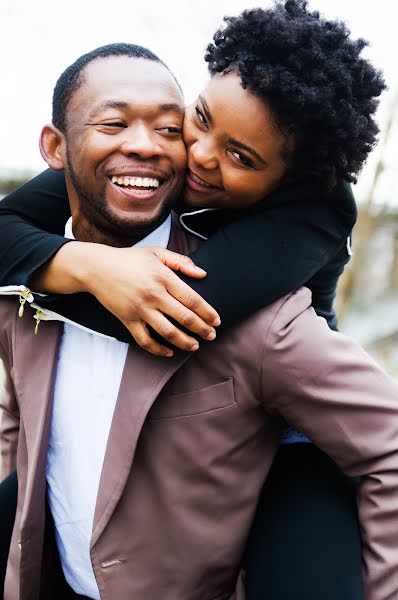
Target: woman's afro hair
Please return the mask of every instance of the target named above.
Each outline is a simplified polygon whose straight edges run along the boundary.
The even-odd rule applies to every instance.
[[[277,2],[273,8],[247,10],[237,17],[224,17],[225,25],[214,34],[214,43],[209,45],[205,57],[212,76],[233,71],[239,74],[243,87],[267,103],[271,110],[278,128],[294,144],[286,144],[285,156],[291,177],[299,178],[313,176],[318,177],[331,189],[339,178],[353,183],[375,143],[379,129],[374,118],[380,94],[386,87],[381,73],[360,55],[367,43],[364,39],[350,40],[350,32],[343,22],[323,19],[318,12],[309,12],[306,0],[288,0],[283,2]]]

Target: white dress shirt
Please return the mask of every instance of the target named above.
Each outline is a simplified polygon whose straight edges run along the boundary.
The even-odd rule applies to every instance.
[[[90,557],[90,546],[95,508],[104,456],[129,344],[82,330],[66,322],[60,346],[56,374],[51,429],[48,449],[46,470],[49,503],[55,525],[56,539],[65,578],[76,593],[101,600]],[[171,216],[161,226],[135,245],[167,247],[171,228]],[[65,227],[65,237],[73,239],[71,218]]]

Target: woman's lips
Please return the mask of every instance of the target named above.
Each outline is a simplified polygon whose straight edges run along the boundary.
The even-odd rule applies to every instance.
[[[210,193],[215,191],[219,191],[221,188],[212,185],[204,181],[196,175],[189,170],[186,176],[186,184],[192,189],[204,193]]]

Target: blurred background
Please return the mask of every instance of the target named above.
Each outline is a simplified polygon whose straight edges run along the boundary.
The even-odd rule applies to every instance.
[[[0,197],[46,167],[38,151],[38,137],[42,125],[51,119],[51,96],[56,79],[64,69],[80,55],[100,45],[120,41],[136,43],[147,46],[158,54],[170,66],[183,87],[187,103],[192,101],[208,77],[203,57],[206,46],[225,15],[234,15],[246,8],[271,5],[271,1],[227,0],[176,1],[148,0],[144,2],[113,0],[69,0],[63,3],[52,0],[0,0],[0,47],[3,90],[0,96],[1,132],[0,163]],[[398,149],[398,4],[390,0],[371,1],[367,0],[310,0],[309,6],[329,17],[346,21],[355,37],[363,37],[371,43],[364,53],[377,67],[383,69],[389,90],[384,93],[378,114],[381,133],[378,146],[372,154],[354,190],[360,213],[359,220],[354,232],[352,260],[341,280],[336,306],[340,316],[340,329],[352,335],[394,374],[398,376],[398,195],[398,166],[395,159]]]

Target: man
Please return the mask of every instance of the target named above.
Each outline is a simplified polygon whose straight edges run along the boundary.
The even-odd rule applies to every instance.
[[[398,386],[353,342],[334,332],[312,310],[309,290],[303,289],[283,299],[220,336],[212,345],[192,353],[177,353],[169,360],[151,356],[136,348],[55,322],[39,325],[36,337],[29,318],[19,319],[12,300],[0,302],[0,353],[6,365],[6,384],[1,401],[5,414],[2,429],[5,472],[14,466],[16,447],[19,484],[18,506],[6,579],[5,600],[74,597],[126,600],[220,600],[244,598],[243,575],[237,573],[261,486],[277,449],[282,417],[305,433],[351,476],[361,477],[358,498],[363,532],[366,600],[392,599],[398,596],[398,536],[395,532],[398,510]],[[73,223],[67,225],[66,234],[82,240],[122,245],[141,243],[164,245],[184,254],[199,244],[170,221],[170,209],[180,190],[186,158],[180,133],[184,109],[180,90],[169,70],[150,51],[134,46],[118,45],[96,50],[73,64],[61,78],[54,95],[54,123],[43,128],[40,148],[50,167],[65,170]],[[65,582],[51,561],[56,554],[50,532],[54,529]]]

